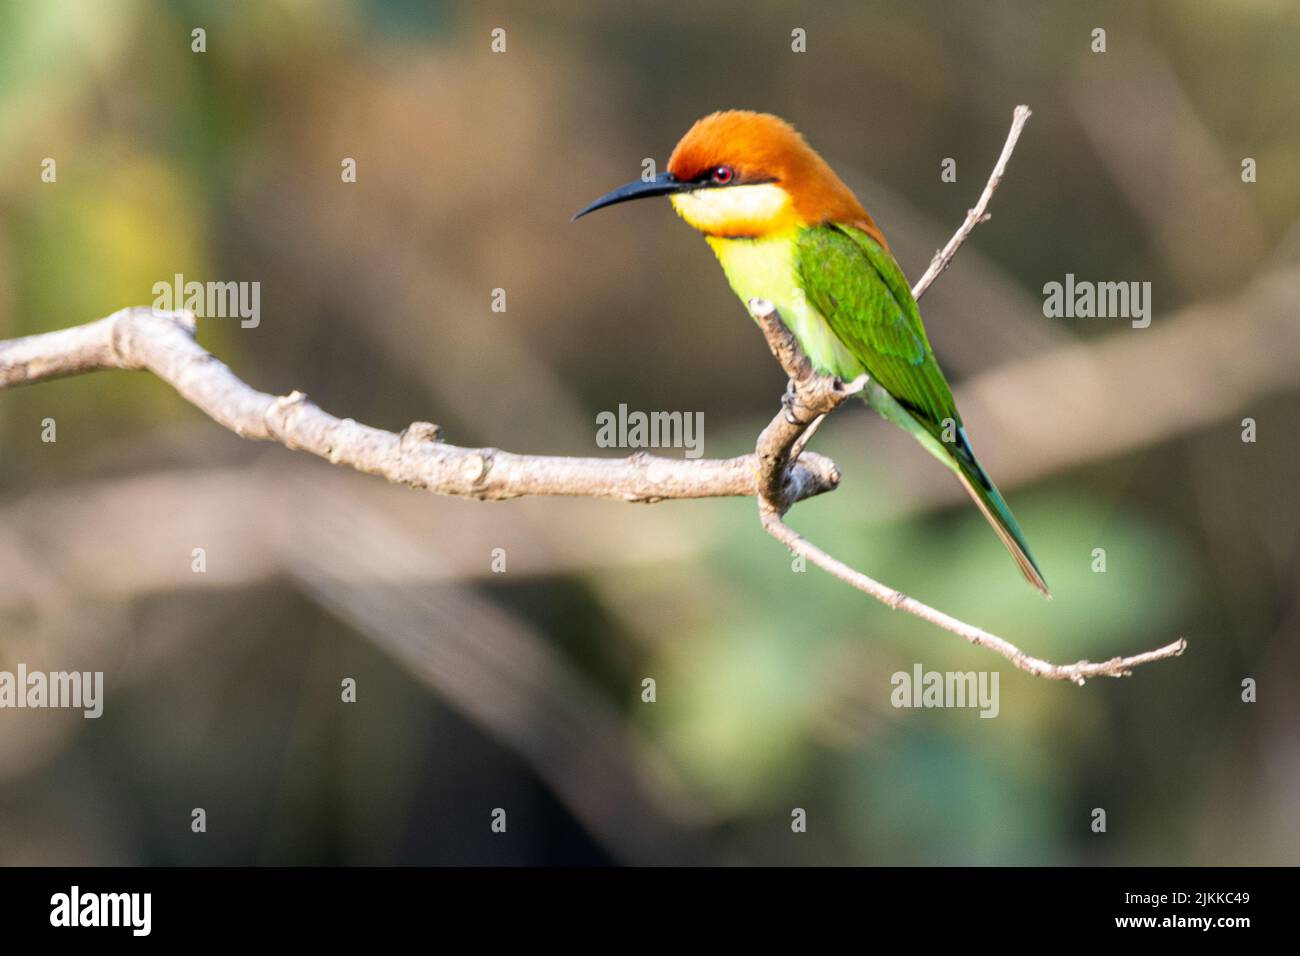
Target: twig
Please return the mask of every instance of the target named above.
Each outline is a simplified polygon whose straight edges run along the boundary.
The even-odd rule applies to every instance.
[[[1031,114],[1031,110],[1025,105],[1015,107],[1011,126],[1002,150],[985,187],[975,207],[969,210],[965,220],[947,244],[936,253],[929,266],[913,288],[913,297],[919,300],[932,283],[948,266],[958,250],[977,224],[988,220],[991,216],[985,210],[1001,180],[1024,126]]]
[[[800,554],[838,579],[862,591],[894,609],[904,611],[957,635],[977,646],[986,648],[1004,657],[1015,666],[1039,677],[1070,680],[1082,686],[1087,678],[1102,676],[1121,677],[1130,675],[1134,667],[1157,660],[1181,655],[1188,643],[1183,638],[1158,649],[1129,657],[1116,657],[1103,662],[1080,661],[1066,665],[1058,665],[1029,655],[1004,639],[928,606],[861,573],[828,554],[790,528],[773,508],[760,504],[760,521],[764,529],[793,552]]]

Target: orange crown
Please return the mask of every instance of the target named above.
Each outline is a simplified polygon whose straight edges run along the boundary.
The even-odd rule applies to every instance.
[[[792,125],[774,115],[740,110],[718,111],[697,121],[680,140],[669,159],[668,170],[677,180],[690,181],[719,166],[732,166],[739,180],[774,181],[790,194],[796,215],[806,225],[838,223],[856,226],[888,248],[882,233],[849,188]]]

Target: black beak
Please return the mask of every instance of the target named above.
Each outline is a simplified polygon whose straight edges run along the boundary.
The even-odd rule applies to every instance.
[[[590,204],[573,217],[572,222],[601,208],[636,199],[673,194],[686,191],[693,188],[693,184],[680,182],[675,179],[672,174],[665,172],[648,181],[635,181],[611,191]]]

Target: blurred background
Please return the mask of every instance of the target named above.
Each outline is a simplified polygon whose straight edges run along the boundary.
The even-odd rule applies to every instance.
[[[572,212],[666,156],[693,119],[721,107],[766,109],[794,121],[871,208],[913,281],[979,196],[1018,102],[1034,111],[991,212],[921,304],[977,449],[1015,508],[1057,597],[1038,599],[944,469],[866,408],[841,409],[812,443],[842,467],[842,488],[793,509],[791,524],[865,572],[1058,663],[1143,651],[1186,636],[1186,655],[1082,687],[1036,679],[791,560],[758,526],[752,499],[627,504],[567,499],[482,503],[421,494],[226,432],[147,374],[107,372],[0,393],[0,669],[103,670],[106,702],[99,721],[72,711],[0,711],[0,863],[9,864],[1228,864],[1300,862],[1300,517],[1296,420],[1300,405],[1300,14],[1289,0],[1117,3],[694,3],[188,2],[12,2],[0,6],[0,338],[51,331],[152,301],[155,281],[260,281],[261,325],[203,319],[198,339],[256,389],[306,392],[328,411],[390,429],[432,419],[453,443],[549,454],[598,455],[595,415],[618,408],[704,412],[706,456],[744,454],[776,409],[785,381],[703,243],[662,202],[633,204],[571,225]],[[892,708],[890,675],[925,670],[1000,670],[1000,714]],[[1065,278],[1152,282],[1153,321],[1044,318],[1042,287]],[[489,831],[494,807],[508,811],[507,834]],[[208,833],[191,833],[192,808],[207,810]],[[357,160],[357,183],[340,182],[343,157]],[[1107,810],[1107,833],[1090,831],[1093,808]],[[357,703],[339,701],[346,677],[358,681]],[[792,809],[807,810],[807,833],[791,832]],[[57,183],[40,181],[44,158],[57,160]],[[1244,679],[1258,681],[1258,703],[1242,703]],[[192,573],[193,548],[206,549],[207,573]]]

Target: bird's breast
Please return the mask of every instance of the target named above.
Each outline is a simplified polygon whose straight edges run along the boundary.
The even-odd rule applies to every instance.
[[[798,229],[791,229],[768,237],[752,239],[731,239],[713,236],[705,237],[715,253],[734,292],[745,303],[754,298],[764,298],[773,303],[804,352],[819,371],[838,376],[846,381],[855,378],[865,370],[861,364],[834,334],[825,319],[805,294],[796,265]]]

